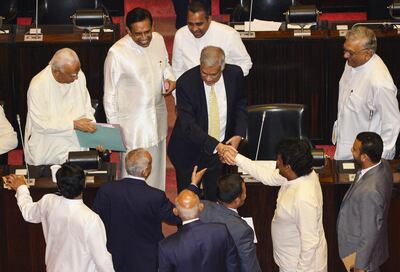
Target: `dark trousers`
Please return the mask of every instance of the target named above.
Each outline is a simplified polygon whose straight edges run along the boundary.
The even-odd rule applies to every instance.
[[[220,161],[217,154],[214,154],[211,156],[203,154],[199,161],[193,165],[198,165],[198,171],[204,168],[208,168],[202,179],[203,191],[203,198],[207,200],[213,201],[217,201],[217,181],[225,172],[225,167]],[[175,168],[176,172],[177,185],[178,193],[187,188],[191,181],[191,177],[193,168],[183,169]]]
[[[189,0],[173,0],[173,3],[176,15],[176,29],[178,29],[186,25],[187,23],[187,14],[188,10]],[[199,0],[199,1],[204,3],[210,7],[210,14],[211,12],[211,0]]]

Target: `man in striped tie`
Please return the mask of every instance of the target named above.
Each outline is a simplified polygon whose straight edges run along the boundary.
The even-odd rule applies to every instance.
[[[216,201],[216,181],[223,172],[223,167],[218,158],[218,154],[222,154],[227,145],[237,148],[241,140],[245,136],[247,127],[247,102],[244,87],[244,77],[241,68],[235,65],[225,64],[225,53],[220,47],[208,46],[201,51],[200,65],[189,70],[178,79],[176,88],[177,102],[177,118],[168,147],[168,154],[175,168],[179,192],[186,188],[190,182],[193,166],[198,165],[200,169],[207,167],[207,171],[202,180],[205,199]]]

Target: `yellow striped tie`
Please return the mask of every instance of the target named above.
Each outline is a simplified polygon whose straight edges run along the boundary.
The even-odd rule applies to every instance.
[[[209,103],[208,124],[208,134],[213,137],[219,141],[220,139],[220,121],[219,116],[218,103],[214,85],[212,85],[209,97]]]

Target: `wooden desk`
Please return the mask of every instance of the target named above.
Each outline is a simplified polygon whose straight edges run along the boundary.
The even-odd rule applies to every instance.
[[[31,272],[46,271],[45,264],[45,243],[41,224],[34,224],[25,222],[17,205],[14,191],[0,188],[0,242],[0,272]],[[51,181],[50,173],[50,169],[44,169],[36,172],[41,174],[40,178],[39,176],[31,173],[31,176],[36,177],[35,186],[30,188],[30,191],[33,201],[38,201],[44,194],[57,192],[56,184]],[[116,164],[108,164],[104,167],[109,170],[110,175],[96,175],[94,184],[88,183],[83,194],[83,200],[85,204],[91,207],[95,197],[98,187],[105,182],[115,178]],[[10,171],[4,166],[0,171],[0,176]]]
[[[257,248],[257,255],[263,272],[277,272],[278,268],[274,262],[271,235],[271,223],[276,206],[276,200],[279,189],[279,187],[266,186],[258,182],[246,184],[247,190],[247,198],[244,206],[238,209],[241,216],[249,216],[253,217],[255,229],[258,241]],[[341,201],[349,187],[350,183],[346,182],[339,182],[338,177],[333,162],[329,160],[327,166],[317,171],[320,178],[323,196],[323,224],[328,247],[328,272],[345,272],[344,268],[338,254],[336,223]],[[400,196],[399,194],[400,184],[395,182],[389,216],[389,241],[390,259],[386,262],[382,268],[382,272],[390,272],[397,271],[400,264],[400,235],[399,231],[400,227]],[[393,169],[397,169],[398,162],[392,162]]]

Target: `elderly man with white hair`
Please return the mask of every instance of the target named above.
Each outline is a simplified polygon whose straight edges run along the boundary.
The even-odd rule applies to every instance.
[[[41,71],[31,80],[27,95],[28,110],[25,131],[25,158],[28,164],[35,165],[60,164],[66,161],[69,151],[77,151],[81,150],[77,137],[74,131],[76,129],[85,132],[91,133],[96,130],[95,126],[92,122],[94,119],[94,112],[86,85],[86,79],[84,74],[81,70],[80,62],[76,53],[67,47],[59,50],[55,53],[48,66]]]

